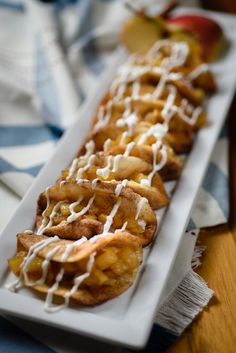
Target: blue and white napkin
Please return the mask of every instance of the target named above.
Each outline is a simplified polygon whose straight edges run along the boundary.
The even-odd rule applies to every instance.
[[[128,14],[121,1],[90,0],[70,1],[58,1],[53,5],[43,5],[33,0],[18,1],[0,1],[0,201],[0,227],[3,227],[44,163],[54,151],[56,143],[60,137],[78,115],[80,105],[85,100],[93,86],[98,83],[102,74],[113,60],[118,42],[120,25]],[[191,260],[193,256],[193,264],[199,263],[199,254],[203,250],[198,248],[194,253],[197,232],[192,229],[224,223],[228,219],[228,205],[227,135],[224,128],[217,143],[193,212],[188,228],[193,230],[186,233],[170,279],[163,297],[163,304],[158,313],[151,337],[145,352],[155,352],[157,346],[164,349],[180,335],[185,328],[208,302],[213,293],[202,279],[191,270]],[[14,324],[0,317],[0,352],[17,352],[94,352],[95,342],[67,333],[56,334],[57,330],[47,328],[21,320],[13,320]],[[111,346],[96,342],[106,353]],[[29,335],[20,331],[15,324],[24,329]],[[113,352],[121,350],[113,347]],[[82,344],[82,349],[78,348],[78,344]]]

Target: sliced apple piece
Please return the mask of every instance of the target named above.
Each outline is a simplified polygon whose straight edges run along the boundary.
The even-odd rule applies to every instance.
[[[163,38],[163,19],[159,18],[152,20],[150,20],[145,17],[137,16],[133,16],[126,22],[124,26],[122,31],[121,36],[122,41],[127,48],[129,52],[133,53],[136,52],[142,52],[148,49],[159,39]]]

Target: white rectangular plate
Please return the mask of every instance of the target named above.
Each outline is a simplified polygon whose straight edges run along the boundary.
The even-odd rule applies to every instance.
[[[236,77],[235,63],[236,57],[236,19],[232,16],[206,12],[208,16],[213,16],[223,27],[230,43],[230,48],[223,60],[211,65],[219,84],[219,88],[216,94],[210,98],[207,104],[207,109],[210,125],[200,131],[193,148],[188,158],[176,190],[168,208],[157,238],[149,252],[144,269],[135,283],[129,290],[115,299],[94,308],[68,308],[59,312],[51,314],[46,313],[43,308],[43,301],[33,294],[30,290],[24,289],[17,293],[9,292],[4,286],[13,279],[7,268],[7,259],[15,254],[16,240],[16,234],[25,229],[32,229],[34,224],[36,204],[39,193],[49,185],[53,184],[63,168],[67,166],[84,140],[90,128],[95,109],[112,79],[117,63],[108,72],[101,87],[97,88],[80,112],[79,118],[72,128],[65,134],[58,146],[54,155],[42,170],[25,197],[11,220],[4,230],[0,239],[0,310],[13,315],[22,317],[119,344],[135,348],[140,348],[144,346],[148,338],[153,322],[155,313],[161,301],[161,296],[169,275],[179,247],[198,190],[200,186],[215,143],[227,113],[235,91]],[[117,60],[120,61],[120,54]]]

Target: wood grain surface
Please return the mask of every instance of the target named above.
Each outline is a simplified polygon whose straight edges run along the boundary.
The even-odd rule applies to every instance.
[[[236,350],[236,332],[235,328],[236,316],[236,284],[235,280],[236,268],[236,248],[234,236],[230,230],[228,225],[224,225],[201,231],[199,240],[202,244],[207,245],[207,250],[203,259],[203,263],[197,272],[207,281],[209,286],[214,290],[215,294],[209,304],[208,308],[203,311],[194,321],[177,342],[167,353],[234,353]]]
[[[203,259],[203,264],[197,271],[208,283],[215,293],[207,308],[199,315],[176,343],[167,353],[236,353],[236,251],[236,159],[236,97],[235,97],[228,116],[228,120],[230,141],[229,147],[230,201],[230,219],[228,224],[202,230],[199,239],[200,243],[207,246],[207,251]],[[202,2],[204,7],[210,9],[236,13],[236,0],[204,0]]]

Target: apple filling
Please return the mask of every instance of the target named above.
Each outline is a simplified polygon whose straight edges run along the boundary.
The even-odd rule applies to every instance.
[[[137,254],[128,246],[114,247],[110,246],[98,251],[90,275],[81,283],[81,288],[89,287],[94,288],[102,286],[116,286],[118,280],[120,276],[132,276],[139,264],[139,260]],[[88,257],[77,262],[67,262],[63,263],[52,261],[51,260],[48,268],[48,272],[44,283],[50,286],[54,283],[59,270],[64,269],[64,275],[61,284],[67,287],[73,286],[74,278],[86,273],[86,267],[89,259]],[[27,268],[27,274],[30,280],[35,282],[42,277],[42,266],[44,259],[38,256],[36,256]],[[9,267],[15,275],[20,276],[22,263],[27,254],[25,251],[20,251],[13,258],[9,259]]]
[[[128,217],[124,212],[118,211],[114,217],[111,229],[119,229],[123,226],[126,221],[127,223],[126,229],[132,234],[142,234],[144,231],[143,227],[140,226],[135,218],[135,214],[129,213]],[[104,199],[98,196],[97,195],[97,200],[96,204],[92,205],[86,214],[78,217],[75,221],[80,221],[84,219],[89,219],[98,221],[104,224],[106,223],[108,214],[109,214],[112,208],[110,208],[108,212],[108,206],[104,204]],[[56,215],[54,215],[53,220],[52,226],[56,226],[60,224],[64,221],[66,221],[71,214],[70,207],[70,203],[65,201],[61,204],[59,209]],[[48,219],[52,213],[52,211],[56,203],[52,201],[49,206],[46,210],[44,214]],[[87,202],[86,201],[74,207],[74,212],[78,213],[86,206]]]

